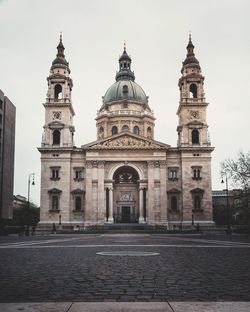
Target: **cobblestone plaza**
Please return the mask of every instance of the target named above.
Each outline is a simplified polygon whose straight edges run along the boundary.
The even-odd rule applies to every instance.
[[[245,237],[237,237],[227,238],[223,235],[217,236],[203,235],[129,234],[77,234],[73,235],[55,235],[27,237],[0,237],[1,258],[0,263],[1,278],[0,283],[0,303],[41,302],[175,302],[193,301],[210,302],[246,302],[250,300],[250,272],[249,268],[250,248],[250,239]]]

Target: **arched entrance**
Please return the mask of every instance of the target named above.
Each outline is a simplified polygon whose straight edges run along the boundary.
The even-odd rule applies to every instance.
[[[115,171],[113,175],[114,205],[114,223],[139,223],[139,176],[137,171],[133,167],[129,166],[121,166]]]

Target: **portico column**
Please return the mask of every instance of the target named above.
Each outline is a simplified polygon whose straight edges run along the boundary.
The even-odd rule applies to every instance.
[[[139,223],[145,223],[145,221],[143,215],[143,187],[140,187],[139,190]]]
[[[109,188],[109,212],[108,223],[114,223],[113,214],[113,188]]]

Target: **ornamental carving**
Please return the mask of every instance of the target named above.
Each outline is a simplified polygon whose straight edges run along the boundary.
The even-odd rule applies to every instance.
[[[92,168],[92,161],[86,161],[86,168]]]

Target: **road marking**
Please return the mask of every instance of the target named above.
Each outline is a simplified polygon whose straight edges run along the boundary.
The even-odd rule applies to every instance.
[[[1,247],[10,246],[29,246],[34,245],[47,244],[61,242],[72,241],[76,240],[80,240],[82,239],[78,237],[77,239],[76,237],[74,238],[57,239],[34,241],[26,241],[22,242],[8,243],[0,244],[0,249]]]
[[[95,244],[91,245],[90,244],[86,245],[49,245],[45,246],[41,245],[12,245],[0,246],[0,249],[16,249],[41,248],[100,248],[100,247],[104,248],[109,247],[107,248],[114,247],[139,247],[148,248],[146,247],[153,248],[250,248],[250,245],[196,245],[190,245],[176,244],[178,245],[170,244]]]
[[[158,236],[158,238],[163,238],[168,239],[178,240],[192,242],[200,242],[212,244],[212,243],[217,244],[226,244],[233,245],[237,244],[242,245],[250,245],[249,243],[242,242],[230,241],[217,240],[201,239],[188,238],[178,237],[166,237],[161,236],[161,237]]]

